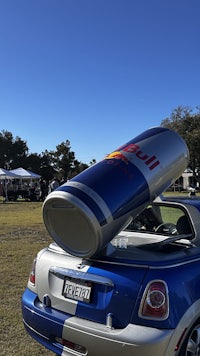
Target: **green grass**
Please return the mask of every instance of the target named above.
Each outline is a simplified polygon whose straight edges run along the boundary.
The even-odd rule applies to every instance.
[[[26,286],[33,259],[39,250],[46,246],[52,241],[45,229],[42,218],[42,203],[22,202],[6,203],[0,203],[0,294],[0,356],[34,356],[32,355],[40,356],[44,355],[46,356],[55,355],[32,339],[26,332],[23,325],[21,311],[21,297]]]

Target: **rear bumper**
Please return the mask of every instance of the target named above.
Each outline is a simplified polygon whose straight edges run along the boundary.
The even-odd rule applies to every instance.
[[[39,301],[36,294],[26,289],[22,298],[22,311],[24,323],[28,333],[39,342],[58,355],[67,356],[73,355],[82,356],[110,356],[111,354],[127,356],[131,355],[136,356],[140,356],[144,354],[148,354],[148,356],[153,356],[157,355],[161,356],[168,355],[173,356],[167,352],[169,343],[174,330],[164,330],[129,324],[125,329],[109,329],[104,325],[88,321],[44,306]],[[80,345],[80,352],[78,349],[74,350],[72,345]],[[61,345],[62,339],[66,340],[66,346]]]

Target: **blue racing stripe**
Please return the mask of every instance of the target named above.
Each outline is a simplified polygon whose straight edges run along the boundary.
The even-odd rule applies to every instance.
[[[139,268],[133,271],[130,267],[114,264],[108,264],[106,269],[106,265],[102,266],[102,262],[95,261],[90,267],[87,272],[91,274],[102,276],[112,280],[114,286],[95,283],[92,286],[91,299],[90,303],[78,302],[76,313],[78,317],[100,323],[106,325],[106,317],[110,312],[113,316],[113,327],[118,328],[123,328],[127,326],[130,321],[134,306],[134,300],[136,300],[144,275],[146,272],[146,268]],[[117,299],[116,296],[116,290],[117,292]]]
[[[144,176],[136,166],[130,162],[127,164],[120,160],[112,159],[107,160],[105,159],[95,166],[94,165],[92,170],[89,169],[84,171],[70,181],[76,181],[84,184],[94,190],[105,202],[112,214],[113,219],[116,219],[132,210],[132,209],[149,201],[150,197],[149,186]],[[67,185],[59,188],[59,190],[66,190]],[[88,200],[88,205],[92,210],[92,206]]]
[[[26,328],[27,332],[39,342],[52,351],[59,355],[62,355],[63,347],[60,345],[56,345],[55,338],[57,337],[62,338],[63,327],[65,320],[72,316],[61,312],[57,311],[51,308],[45,307],[42,304],[38,299],[37,295],[31,291],[27,288],[24,293],[22,297],[22,311],[24,323]]]

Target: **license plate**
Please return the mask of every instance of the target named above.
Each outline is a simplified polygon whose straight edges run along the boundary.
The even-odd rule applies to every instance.
[[[90,282],[82,281],[78,280],[69,279],[65,279],[62,293],[65,298],[69,298],[75,300],[81,301],[89,303],[90,302],[90,298],[92,286]]]

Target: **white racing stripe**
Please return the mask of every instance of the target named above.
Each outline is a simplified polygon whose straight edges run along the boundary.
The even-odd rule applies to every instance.
[[[105,202],[100,196],[99,194],[98,194],[92,189],[88,186],[80,182],[74,181],[69,181],[62,186],[71,186],[80,190],[84,193],[87,194],[90,198],[94,200],[94,202],[98,205],[101,210],[107,221],[107,223],[111,223],[113,220],[112,214],[110,210]]]

